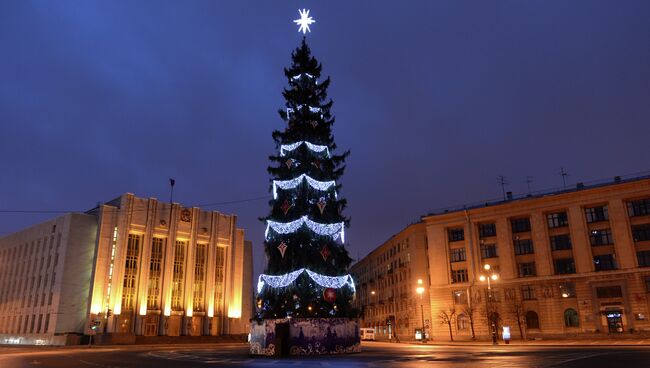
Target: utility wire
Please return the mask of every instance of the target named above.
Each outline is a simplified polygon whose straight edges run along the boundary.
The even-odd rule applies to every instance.
[[[80,213],[91,211],[91,210],[97,207],[86,210],[24,210],[18,209],[0,210],[0,213],[14,213],[37,214],[54,214],[75,212]],[[255,197],[237,200],[226,201],[209,203],[201,204],[197,204],[186,206],[189,207],[199,207],[199,208],[242,203],[257,201],[271,198],[270,194],[265,196]],[[144,206],[137,204],[133,206],[132,211],[147,211],[149,210],[148,206]],[[122,210],[122,208],[118,208],[117,210]]]

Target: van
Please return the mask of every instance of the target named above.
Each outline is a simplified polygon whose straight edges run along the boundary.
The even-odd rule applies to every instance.
[[[361,340],[375,340],[375,332],[373,328],[360,328],[360,334]]]

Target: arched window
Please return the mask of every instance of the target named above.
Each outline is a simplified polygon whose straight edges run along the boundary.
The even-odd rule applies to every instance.
[[[579,327],[579,319],[578,314],[575,309],[570,308],[565,310],[564,315],[564,322],[566,327]]]
[[[532,329],[539,329],[539,319],[538,314],[534,311],[528,311],[525,316],[527,328]]]
[[[466,315],[464,314],[461,314],[456,317],[457,322],[457,329],[460,331],[469,329],[468,328],[468,319]]]

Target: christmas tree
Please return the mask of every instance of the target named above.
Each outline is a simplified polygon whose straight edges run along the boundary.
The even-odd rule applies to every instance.
[[[284,70],[289,86],[282,91],[287,105],[278,112],[286,124],[284,131],[276,131],[272,134],[278,153],[268,158],[273,162],[267,171],[272,175],[271,188],[274,198],[270,201],[271,213],[263,219],[266,223],[265,248],[268,264],[258,282],[257,317],[265,319],[293,317],[301,318],[355,317],[357,313],[352,307],[351,303],[355,290],[352,277],[346,273],[351,260],[345,247],[345,228],[350,222],[342,213],[347,201],[338,195],[341,185],[337,182],[344,172],[344,162],[350,151],[338,155],[334,154],[336,147],[332,133],[332,127],[335,120],[331,113],[332,101],[326,94],[331,79],[320,80],[322,65],[313,57],[304,37],[301,44],[292,54],[292,65]]]

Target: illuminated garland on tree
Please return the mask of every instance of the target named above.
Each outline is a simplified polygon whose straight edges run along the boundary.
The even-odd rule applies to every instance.
[[[325,151],[326,151],[327,156],[329,159],[330,155],[329,150],[327,146],[323,145],[316,145],[306,141],[300,141],[295,143],[287,145],[281,145],[280,152],[280,156],[285,156],[285,151],[292,151],[302,144],[305,144],[311,150],[318,153]]]
[[[293,80],[297,80],[301,78],[303,76],[301,75],[305,75],[313,80],[314,76],[308,73],[303,73],[305,74],[299,74],[295,76],[292,77]]]
[[[325,191],[334,186],[335,186],[335,181],[318,181],[305,174],[302,174],[296,178],[289,180],[280,181],[278,180],[273,180],[273,191],[274,199],[277,199],[277,189],[278,187],[285,190],[289,189],[293,189],[297,187],[304,179],[313,188],[318,190]],[[338,195],[334,192],[335,198]]]
[[[291,108],[287,108],[286,111],[287,117],[289,118],[291,113],[293,113],[297,110],[301,109],[306,105],[298,105],[297,104],[296,109]],[[323,110],[319,107],[308,106],[311,113],[323,112],[321,111]],[[321,119],[323,117],[322,113],[321,115]]]
[[[344,244],[344,222],[329,224],[323,224],[312,221],[305,215],[299,219],[286,223],[284,223],[267,220],[267,227],[265,233],[266,240],[268,240],[269,228],[280,234],[288,234],[297,231],[301,226],[306,225],[311,230],[317,234],[323,236],[331,236],[334,240],[338,239],[340,233],[341,241]]]
[[[348,284],[354,293],[356,291],[353,279],[351,275],[337,276],[330,276],[322,275],[304,268],[300,269],[283,275],[271,275],[261,274],[258,278],[257,290],[259,294],[265,285],[275,288],[280,288],[288,286],[292,283],[305,271],[313,281],[320,286],[326,288],[342,288]]]

